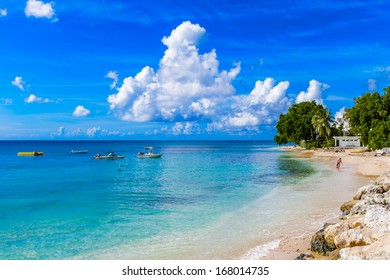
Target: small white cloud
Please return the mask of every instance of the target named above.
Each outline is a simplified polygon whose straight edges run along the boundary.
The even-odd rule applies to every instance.
[[[92,138],[97,137],[117,136],[119,136],[130,135],[131,133],[126,134],[119,131],[111,131],[104,129],[103,129],[99,126],[96,127],[88,128],[86,132],[87,136]]]
[[[177,122],[172,128],[172,134],[177,135],[186,134],[184,135],[198,134],[200,131],[199,125],[195,122]]]
[[[95,137],[95,136],[100,134],[101,130],[100,126],[96,127],[88,128],[86,134],[87,132],[87,136],[91,137]]]
[[[61,126],[63,127],[59,127],[56,135],[60,137],[65,136],[66,132],[66,131],[65,127]]]
[[[24,82],[22,77],[15,77],[15,79],[11,82],[12,84],[13,85],[17,87],[21,90],[23,91],[25,90],[24,86],[25,82]]]
[[[371,91],[375,91],[377,89],[376,80],[372,79],[368,79],[368,90]]]
[[[296,98],[296,103],[299,103],[309,101],[316,101],[317,104],[319,104],[323,105],[322,93],[327,89],[331,87],[328,84],[324,83],[320,83],[319,81],[315,80],[311,80],[309,86],[307,90],[307,92],[301,91]]]
[[[0,17],[4,17],[7,16],[7,9],[0,9]]]
[[[74,137],[75,136],[80,136],[81,134],[81,130],[82,129],[78,128],[77,129],[72,131],[70,134],[70,135]]]
[[[114,81],[110,84],[110,88],[113,89],[115,88],[117,84],[119,79],[118,76],[118,72],[116,71],[109,71],[105,76],[105,78],[109,78],[113,80]]]
[[[53,8],[54,4],[53,2],[47,3],[37,0],[28,0],[26,4],[25,11],[26,16],[28,17],[32,16],[36,18],[44,18],[53,19],[53,21],[57,21],[59,19],[54,18],[55,14],[55,12]]]
[[[37,96],[33,94],[32,93],[29,97],[25,98],[24,102],[25,101],[27,103],[49,103],[54,102],[52,101],[47,98],[42,98]]]
[[[80,105],[76,107],[73,113],[73,116],[76,117],[84,117],[89,115],[90,114],[90,110],[89,110],[84,107]]]
[[[0,98],[0,104],[9,105],[13,104],[13,99],[9,98]]]

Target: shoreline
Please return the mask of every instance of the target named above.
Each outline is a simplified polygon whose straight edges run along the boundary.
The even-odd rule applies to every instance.
[[[293,153],[294,157],[301,158],[307,158],[314,162],[321,162],[335,169],[337,159],[341,157],[343,163],[339,171],[342,176],[344,169],[350,171],[352,176],[360,176],[365,178],[366,183],[362,182],[361,185],[355,186],[348,190],[349,200],[355,195],[356,191],[374,179],[390,170],[390,157],[383,156],[377,158],[373,152],[367,152],[363,153],[359,151],[353,150],[337,153],[325,150],[305,150],[298,147],[294,148],[289,147],[283,150]],[[316,231],[309,233],[303,227],[301,232],[293,234],[287,233],[281,238],[277,247],[270,250],[267,255],[261,258],[263,260],[294,260],[301,254],[308,256],[312,256],[308,259],[321,260],[325,260],[330,258],[316,253],[311,252],[311,240]],[[340,208],[341,202],[335,212],[321,213],[327,218],[323,220],[323,224],[328,223],[336,224],[340,222],[340,218],[342,214]],[[338,197],[336,194],[335,200]],[[332,203],[332,201],[327,202]],[[320,230],[321,228],[316,229]]]

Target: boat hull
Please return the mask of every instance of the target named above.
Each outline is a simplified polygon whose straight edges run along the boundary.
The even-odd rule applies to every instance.
[[[99,157],[94,157],[95,160],[109,160],[122,159],[125,157],[123,156],[101,156]]]
[[[70,153],[73,154],[84,154],[88,153],[88,150],[71,150]]]
[[[161,154],[145,154],[141,155],[137,155],[138,158],[159,158],[163,155]]]

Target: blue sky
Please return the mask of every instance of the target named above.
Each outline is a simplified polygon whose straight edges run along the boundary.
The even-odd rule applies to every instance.
[[[277,119],[292,103],[314,100],[325,105],[334,115],[342,109],[353,106],[353,98],[370,91],[380,91],[390,84],[390,19],[387,14],[390,9],[390,1],[215,1],[163,1],[57,0],[52,2],[33,0],[0,0],[0,139],[243,139],[273,139]]]

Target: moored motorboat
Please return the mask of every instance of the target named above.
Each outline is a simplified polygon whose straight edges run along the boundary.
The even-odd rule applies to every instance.
[[[148,151],[144,153],[145,152],[139,152],[137,155],[138,158],[159,158],[163,155],[161,153],[157,154],[153,153],[153,147],[149,146],[148,147],[144,147],[146,148],[144,149]]]
[[[34,151],[32,152],[18,152],[18,154],[16,155],[21,156],[42,156],[45,154],[42,152],[38,152]]]
[[[92,158],[97,160],[104,159],[108,160],[119,159],[123,159],[124,157],[125,156],[115,154],[114,152],[109,152],[108,155],[105,155],[97,154]]]
[[[71,150],[70,153],[73,154],[84,154],[88,153],[88,150]]]

